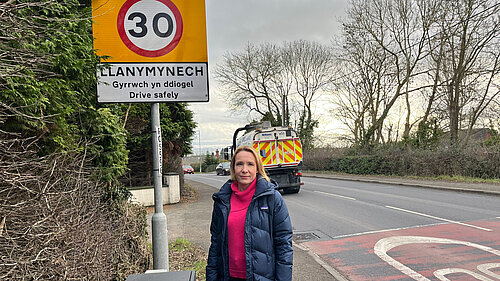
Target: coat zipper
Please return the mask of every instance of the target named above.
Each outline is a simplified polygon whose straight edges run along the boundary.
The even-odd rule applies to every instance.
[[[230,210],[230,204],[221,199],[222,204],[225,208],[225,212],[223,212],[223,232],[224,238],[222,242],[223,244],[224,242],[225,247],[223,247],[223,252],[222,259],[223,257],[224,273],[228,280],[229,279],[230,273],[229,274],[228,248],[227,225],[228,217]]]

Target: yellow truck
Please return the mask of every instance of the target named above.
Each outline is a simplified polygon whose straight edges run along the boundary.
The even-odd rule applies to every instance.
[[[247,125],[236,130],[233,136],[233,142],[232,151],[242,145],[253,146],[259,153],[263,162],[266,172],[271,179],[283,193],[298,193],[302,184],[301,179],[302,174],[301,170],[302,164],[302,149],[300,140],[296,132],[290,127],[271,127],[269,122],[264,122],[254,125]],[[242,131],[246,131],[241,137],[237,138],[238,133]]]

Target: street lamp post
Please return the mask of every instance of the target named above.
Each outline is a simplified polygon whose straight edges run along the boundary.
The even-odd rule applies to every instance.
[[[285,127],[286,125],[286,119],[285,115],[286,113],[286,109],[285,105],[286,101],[285,95],[283,95],[282,108],[282,126]]]
[[[201,162],[202,164],[201,157],[202,159],[201,150],[201,130],[198,130],[199,134],[199,158],[200,170],[200,174],[202,171],[202,167]]]
[[[286,108],[285,103],[286,105],[286,99],[285,92],[282,85],[277,85],[279,92],[282,97],[282,125],[283,127],[286,126],[286,116],[285,118],[286,112]]]

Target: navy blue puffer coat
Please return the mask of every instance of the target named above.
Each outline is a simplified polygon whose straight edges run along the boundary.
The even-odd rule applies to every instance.
[[[261,281],[276,280],[292,280],[293,249],[292,244],[292,226],[286,205],[280,193],[274,189],[274,185],[258,175],[255,193],[249,205],[245,222],[245,242],[246,272],[247,280]],[[214,204],[210,229],[211,233],[211,243],[206,270],[206,281],[229,280],[229,266],[227,221],[230,210],[230,200],[232,192],[230,185],[233,181],[229,181],[222,186],[221,190],[213,195]]]

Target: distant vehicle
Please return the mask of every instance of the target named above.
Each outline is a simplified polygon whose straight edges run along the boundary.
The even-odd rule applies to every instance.
[[[194,169],[189,165],[183,165],[183,168],[184,174],[194,174]]]
[[[219,175],[229,175],[230,173],[230,162],[222,162],[224,163],[220,163],[216,168],[216,174]]]

